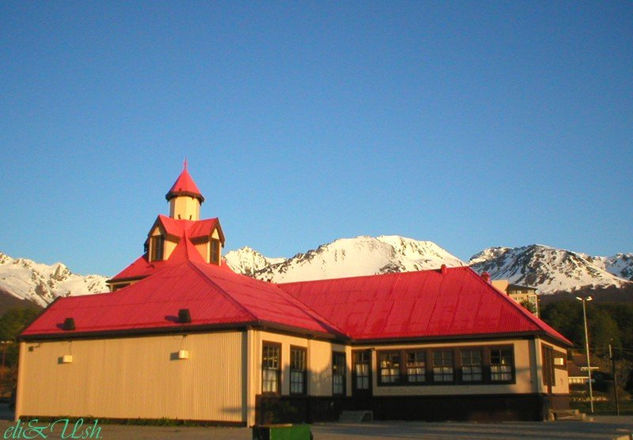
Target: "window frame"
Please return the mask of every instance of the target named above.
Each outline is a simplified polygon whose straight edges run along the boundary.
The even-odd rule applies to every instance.
[[[486,383],[486,351],[484,346],[467,346],[465,347],[460,347],[456,350],[459,354],[458,359],[458,383],[468,385],[475,384],[482,384]],[[480,364],[479,362],[479,372],[480,380],[468,380],[464,379],[464,367],[473,367],[473,364],[465,365],[464,360],[464,352],[477,352],[479,355]]]
[[[221,243],[219,239],[214,238],[210,238],[209,243],[209,262],[212,264],[219,265],[221,260]]]
[[[403,383],[402,367],[402,350],[383,350],[378,352],[377,360],[378,380],[378,385],[398,385]],[[383,367],[383,362],[393,363],[393,356],[398,356],[397,367],[391,365],[387,367]],[[383,375],[383,370],[387,370],[391,371],[396,370],[397,376],[391,374],[387,375]],[[385,377],[395,377],[395,380],[385,381],[382,379]],[[388,357],[388,359],[383,359],[383,357]]]
[[[444,347],[417,347],[393,349],[376,350],[376,362],[377,386],[381,387],[398,386],[404,386],[409,387],[414,386],[491,385],[516,384],[516,362],[514,344],[501,344],[499,345],[464,345]],[[382,382],[381,366],[382,354],[400,353],[400,380],[396,382]],[[500,374],[491,371],[493,353],[495,350],[506,351],[510,354],[509,373],[512,377],[508,380],[492,380],[492,374]],[[450,352],[452,357],[452,381],[437,381],[434,371],[435,365],[435,355],[439,352]],[[480,380],[464,380],[464,363],[462,357],[464,352],[478,352],[480,356]],[[416,382],[409,381],[408,368],[408,357],[410,353],[422,353],[424,357],[425,380]]]
[[[431,371],[432,383],[438,385],[448,385],[456,383],[456,358],[455,354],[456,350],[456,347],[451,347],[449,348],[440,348],[432,350],[431,363]],[[450,368],[450,380],[436,380],[436,375],[435,368]],[[436,364],[437,360],[435,356],[442,353],[450,355],[450,365],[442,365],[438,367]],[[443,377],[449,375],[442,370],[439,374]]]
[[[505,345],[491,346],[487,347],[487,356],[488,384],[496,385],[499,384],[516,384],[516,367],[514,349],[514,344],[509,345]],[[505,374],[503,373],[492,373],[493,366],[492,361],[493,351],[502,351],[504,350],[509,350],[510,354],[510,379],[504,380],[493,380],[493,374]]]
[[[404,377],[404,381],[406,385],[426,385],[429,383],[428,370],[428,350],[422,349],[411,349],[407,350],[403,350],[404,357],[403,362]],[[409,367],[409,354],[414,354],[414,356],[419,353],[421,353],[423,357],[422,363],[422,367],[418,366]],[[415,373],[415,376],[422,376],[424,380],[420,381],[411,381],[409,378],[409,368],[422,368],[424,374],[420,375]],[[416,357],[415,364],[419,364],[420,362]]]
[[[281,390],[282,384],[281,379],[282,357],[282,344],[277,342],[267,341],[262,341],[262,348],[261,371],[261,391],[262,395],[281,395]],[[277,368],[266,368],[265,363],[265,352],[266,348],[273,348],[277,349],[278,357],[277,364]],[[276,371],[276,375],[275,375],[277,386],[277,391],[265,391],[265,382],[269,382],[265,378],[265,370]]]
[[[308,360],[307,355],[307,349],[306,347],[291,345],[290,348],[290,356],[289,373],[290,371],[289,384],[290,388],[289,390],[289,394],[294,395],[307,395],[307,364]],[[303,357],[303,368],[299,370],[293,367],[294,358],[293,356],[293,352],[302,353]],[[297,372],[301,373],[302,383],[301,381],[302,388],[300,392],[293,391],[293,384],[296,384],[298,382],[293,382],[293,373],[297,373]]]
[[[165,242],[165,237],[161,234],[150,236],[149,250],[148,254],[148,262],[162,261],[164,260]]]

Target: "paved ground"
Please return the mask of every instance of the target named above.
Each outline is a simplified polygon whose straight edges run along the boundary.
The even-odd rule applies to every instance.
[[[629,436],[633,431],[633,416],[614,417],[602,416],[591,422],[562,421],[558,422],[509,422],[494,424],[460,423],[453,422],[435,423],[413,422],[378,422],[358,424],[314,424],[312,430],[315,440],[350,440],[363,439],[367,440],[390,439],[404,440],[413,439],[438,440],[475,440],[492,439],[523,440],[530,439],[549,440],[575,439],[586,440],[632,440]],[[180,427],[134,426],[100,424],[100,437],[104,440],[157,440],[167,439],[190,440],[206,439],[219,440],[251,440],[251,431],[246,428]],[[4,420],[0,420],[0,438],[27,438],[15,435],[15,423],[7,419],[9,415],[8,411],[0,407],[0,417],[4,416]],[[56,426],[53,433],[49,431],[43,432],[44,436],[31,431],[32,438],[41,438],[53,439],[72,438],[70,426],[65,436],[61,436],[61,425]]]

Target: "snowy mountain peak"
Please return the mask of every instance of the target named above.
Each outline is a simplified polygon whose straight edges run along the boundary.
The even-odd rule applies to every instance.
[[[267,258],[257,251],[249,247],[245,246],[237,250],[231,251],[224,255],[224,259],[231,269],[239,273],[250,276],[259,270],[272,264],[277,264],[286,260],[283,258]]]
[[[299,253],[290,259],[285,259],[266,265],[257,265],[261,260],[254,261],[253,266],[247,267],[235,261],[244,262],[249,260],[252,250],[244,251],[244,258],[227,254],[227,262],[234,271],[253,276],[260,279],[279,283],[367,275],[390,272],[413,271],[440,267],[443,263],[449,266],[463,266],[463,262],[434,243],[397,236],[360,236],[353,238],[342,238],[303,253]],[[242,253],[243,249],[239,249],[236,253]]]
[[[611,286],[622,287],[630,282],[607,270],[607,258],[593,257],[567,250],[559,249],[544,245],[535,244],[527,246],[514,248],[496,247],[486,249],[473,256],[469,263],[473,269],[480,273],[485,271],[491,274],[492,279],[507,279],[512,283],[537,287],[541,293],[553,293],[559,291],[571,291],[586,287],[606,287]],[[603,262],[602,266],[594,263],[596,259]],[[620,263],[613,262],[613,267]]]
[[[50,265],[35,262],[25,258],[13,258],[0,252],[0,288],[16,297],[29,300],[44,307],[59,296],[79,295],[104,292],[108,291],[105,281],[106,277],[98,275],[90,275],[84,276],[73,274],[67,266],[62,263],[57,263]]]

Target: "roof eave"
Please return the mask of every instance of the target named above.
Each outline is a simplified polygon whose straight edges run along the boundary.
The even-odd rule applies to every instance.
[[[128,337],[149,336],[165,334],[200,333],[198,332],[244,329],[259,324],[255,321],[248,321],[246,322],[207,324],[183,324],[179,325],[141,328],[113,329],[108,329],[89,331],[63,331],[52,333],[37,333],[25,335],[21,335],[17,338],[21,341],[57,340],[80,339],[96,339],[106,337]]]
[[[202,203],[206,200],[202,194],[188,191],[171,191],[167,193],[165,197],[167,201],[169,201],[173,198],[181,196],[185,196],[192,197],[197,199]]]
[[[394,337],[378,338],[351,338],[349,342],[353,345],[381,345],[407,343],[423,343],[463,341],[513,339],[531,339],[538,336],[544,338],[554,341],[558,344],[572,347],[568,341],[563,341],[553,337],[553,336],[541,331],[530,331],[526,332],[513,332],[474,334],[441,335],[423,336]]]

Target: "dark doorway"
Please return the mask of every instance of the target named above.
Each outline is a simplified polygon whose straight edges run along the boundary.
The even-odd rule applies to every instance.
[[[372,397],[372,380],[371,357],[371,350],[352,350],[352,357],[353,367],[352,376],[352,395],[355,397]]]

